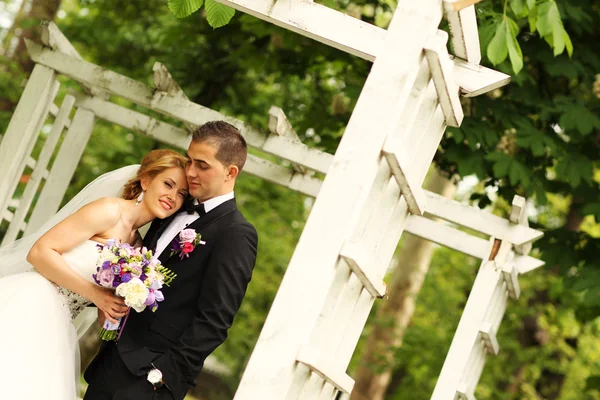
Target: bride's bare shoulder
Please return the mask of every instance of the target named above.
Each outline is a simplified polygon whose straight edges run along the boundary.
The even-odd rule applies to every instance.
[[[81,208],[81,212],[89,213],[100,214],[106,219],[119,219],[122,213],[123,213],[123,209],[126,203],[126,200],[120,198],[112,197],[104,197],[93,201]]]

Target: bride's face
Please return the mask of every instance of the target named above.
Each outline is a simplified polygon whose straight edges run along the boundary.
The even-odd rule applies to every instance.
[[[157,175],[152,180],[142,180],[142,187],[145,191],[143,202],[156,217],[162,219],[167,218],[178,210],[182,205],[188,193],[188,186],[184,170],[183,169],[174,167],[168,169]]]

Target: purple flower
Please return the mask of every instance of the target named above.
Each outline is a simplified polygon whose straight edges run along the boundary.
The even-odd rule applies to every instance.
[[[115,239],[108,239],[106,245],[109,247],[115,246],[117,242],[116,241]]]
[[[146,300],[144,304],[147,306],[150,306],[154,304],[155,302],[155,293],[154,295],[153,291],[150,291]]]
[[[155,300],[158,302],[160,302],[164,300],[164,296],[160,290],[154,290],[152,291],[155,297]]]
[[[111,266],[111,265],[110,261],[105,261],[104,263],[103,261],[102,268],[105,269],[110,268]]]
[[[125,282],[129,282],[132,278],[131,273],[124,273],[121,277],[121,281],[127,283]]]
[[[162,288],[162,285],[160,281],[156,280],[155,280],[150,284],[149,289],[154,290],[156,290]]]
[[[172,243],[172,250],[177,251],[181,250],[181,244],[176,238]]]
[[[113,265],[113,268],[112,269],[114,274],[119,274],[121,270],[121,269],[120,265]]]
[[[112,270],[110,269],[102,269],[97,276],[98,283],[102,286],[105,287],[113,287],[114,274]]]

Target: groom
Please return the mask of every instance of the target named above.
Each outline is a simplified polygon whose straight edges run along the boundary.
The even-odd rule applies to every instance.
[[[105,343],[84,374],[85,379],[89,384],[84,400],[146,400],[165,399],[182,400],[195,382],[207,356],[223,342],[243,299],[255,262],[258,242],[256,230],[237,209],[233,191],[236,180],[247,158],[247,147],[244,139],[235,127],[223,121],[206,122],[194,132],[187,154],[189,160],[186,169],[190,195],[195,199],[180,212],[167,219],[154,221],[144,239],[144,246],[156,250],[163,265],[178,275],[169,287],[163,287],[164,300],[153,314],[149,309],[141,313],[131,312],[118,342]],[[171,256],[172,248],[179,248],[179,232],[188,228],[184,235],[202,235],[192,252],[181,257],[181,250]]]

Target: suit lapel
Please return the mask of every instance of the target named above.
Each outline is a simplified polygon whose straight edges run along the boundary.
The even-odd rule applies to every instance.
[[[194,229],[198,233],[202,233],[201,231],[237,209],[235,198],[230,200],[226,201],[190,224],[186,229]],[[171,255],[170,244],[162,253],[159,258],[159,259],[163,265],[171,258],[170,253]],[[161,234],[158,234],[157,241]],[[178,257],[178,255],[174,255],[174,257]]]

